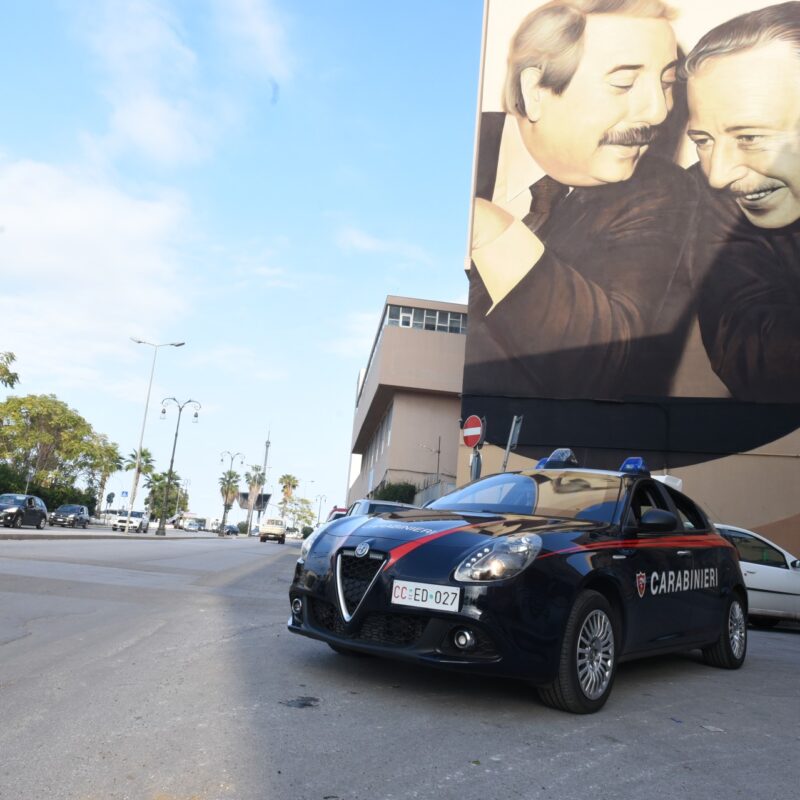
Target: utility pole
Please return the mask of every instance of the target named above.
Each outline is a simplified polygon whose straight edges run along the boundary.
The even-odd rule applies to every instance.
[[[268,430],[268,436],[265,445],[265,449],[263,467],[264,481],[264,485],[262,488],[262,495],[266,487],[267,475],[267,469],[268,457],[270,446],[270,437],[271,431]],[[257,512],[257,524],[260,523],[260,518],[262,511],[261,505]]]

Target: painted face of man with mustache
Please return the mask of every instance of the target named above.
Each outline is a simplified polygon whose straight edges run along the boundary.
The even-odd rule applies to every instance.
[[[672,87],[676,78],[677,47],[673,31],[667,20],[624,16],[620,14],[589,14],[582,42],[583,52],[575,74],[564,91],[558,94],[538,86],[538,69],[526,69],[520,76],[526,116],[520,119],[520,131],[529,151],[540,166],[551,176],[562,183],[573,186],[592,186],[623,181],[630,178],[653,137],[655,127],[664,121],[672,106]]]
[[[764,45],[728,55],[710,58],[688,80],[690,117],[688,134],[695,144],[702,169],[712,187],[730,192],[747,219],[757,227],[771,229],[784,227],[800,219],[800,56],[787,41],[773,41]]]

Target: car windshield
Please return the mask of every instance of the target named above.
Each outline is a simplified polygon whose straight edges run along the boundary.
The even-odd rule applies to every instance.
[[[509,473],[491,476],[474,482],[431,503],[427,508],[463,512],[505,513],[608,522],[613,521],[621,490],[621,478],[612,475],[565,471],[543,471],[528,475]]]
[[[0,504],[24,503],[26,499],[26,495],[6,494],[2,494],[0,497]]]
[[[406,507],[398,504],[374,503],[369,504],[369,513],[374,514],[390,513],[404,510]]]
[[[139,518],[143,517],[143,512],[141,511],[130,511],[130,516],[135,518]],[[127,516],[127,514],[124,515]]]
[[[57,508],[57,512],[64,513],[80,513],[82,507],[75,505],[63,505]]]

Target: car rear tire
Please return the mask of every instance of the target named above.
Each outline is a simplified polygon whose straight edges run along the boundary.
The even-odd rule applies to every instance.
[[[285,544],[285,537],[282,537],[279,541],[280,544]]]
[[[578,596],[570,612],[565,628],[557,676],[551,685],[539,688],[539,695],[545,705],[572,713],[583,714],[596,712],[605,704],[611,692],[616,671],[618,630],[615,614],[606,598],[598,592],[586,590]]]
[[[85,531],[88,527],[88,523],[89,522],[85,521],[83,523],[83,528]]]
[[[745,660],[747,645],[747,619],[742,599],[738,593],[734,592],[727,599],[719,639],[712,645],[703,649],[703,655],[705,660],[709,665],[726,669],[737,669],[741,667]]]
[[[42,530],[45,528],[46,524],[46,520],[45,518],[41,518],[37,524],[37,529]]]
[[[267,541],[266,537],[260,537],[260,541],[261,543],[265,543]]]

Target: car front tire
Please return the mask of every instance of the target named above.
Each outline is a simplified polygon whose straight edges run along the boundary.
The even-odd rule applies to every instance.
[[[12,525],[15,528],[21,528],[22,526],[22,516],[20,515],[16,515],[13,520]]]
[[[556,679],[548,686],[539,688],[539,695],[545,705],[572,713],[583,714],[596,712],[605,704],[611,692],[617,665],[617,624],[615,614],[606,598],[598,592],[586,590],[578,596],[570,612],[565,629]]]
[[[744,605],[741,596],[735,592],[727,598],[719,639],[712,645],[703,649],[704,660],[711,666],[727,669],[737,669],[741,667],[745,660],[747,645],[747,618]]]

